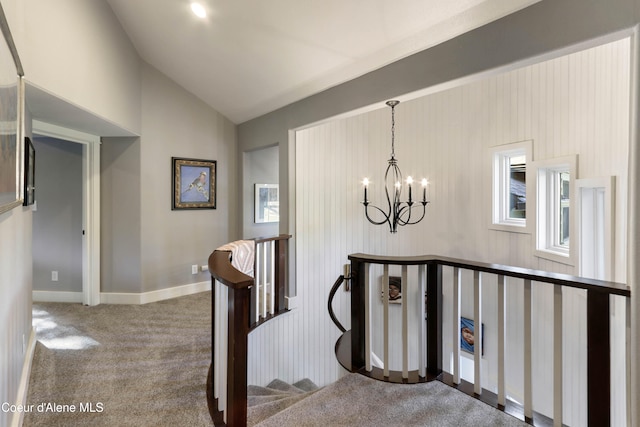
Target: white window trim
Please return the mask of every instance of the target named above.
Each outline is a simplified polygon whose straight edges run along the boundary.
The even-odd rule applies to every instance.
[[[576,207],[582,207],[582,189],[602,189],[604,192],[604,234],[603,238],[605,262],[604,263],[604,280],[615,280],[614,273],[615,233],[615,196],[616,188],[614,175],[608,177],[581,179],[576,180],[575,184],[576,188],[576,198],[577,202]],[[582,230],[582,211],[578,216],[577,230]],[[575,240],[578,244],[579,249],[583,247],[579,239],[582,233],[578,232]],[[579,265],[578,275],[583,276],[582,265]]]
[[[541,258],[568,265],[575,266],[577,261],[577,242],[574,241],[577,234],[576,219],[576,182],[578,178],[577,155],[571,155],[552,159],[533,162],[531,169],[534,173],[535,190],[536,200],[535,204],[536,218],[536,230],[534,242],[534,255]],[[548,208],[548,178],[551,174],[568,169],[570,175],[569,192],[570,196],[569,227],[570,244],[568,249],[558,247],[548,243],[553,239],[552,231],[546,225],[555,221],[550,217],[554,214],[555,210]]]
[[[533,225],[535,220],[533,204],[532,204],[535,188],[532,181],[534,176],[531,172],[531,165],[533,161],[533,140],[527,140],[493,147],[490,148],[491,182],[492,188],[491,217],[490,229],[502,231],[531,234],[533,231]],[[518,219],[510,218],[506,215],[509,202],[508,198],[509,194],[509,182],[506,165],[504,159],[516,155],[522,155],[523,153],[526,157],[526,178],[527,210],[525,219]]]

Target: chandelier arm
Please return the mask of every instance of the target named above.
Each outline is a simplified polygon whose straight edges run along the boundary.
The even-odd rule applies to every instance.
[[[406,225],[410,223],[411,217],[412,204],[406,203],[405,201],[406,205],[401,207],[397,212],[396,218],[397,218],[396,222],[401,225]],[[408,215],[407,219],[403,221],[402,217],[406,212]],[[398,206],[401,206],[401,203],[399,203]]]
[[[400,218],[398,219],[398,223],[401,225],[413,225],[418,223],[425,217],[426,211],[426,205],[430,202],[420,202],[422,205],[423,210],[422,214],[419,219],[416,220],[412,222],[410,220],[410,214],[406,221],[405,221]],[[418,208],[419,206],[415,205],[417,206],[412,206],[409,210],[410,213],[411,209]]]
[[[390,223],[390,216],[387,214],[380,208],[374,205],[370,206],[375,209],[381,213],[385,218],[384,220],[380,221],[376,221],[371,218],[368,212],[369,204],[367,204],[369,203],[365,204],[365,215],[369,222],[375,225],[381,225],[385,223],[391,224]]]

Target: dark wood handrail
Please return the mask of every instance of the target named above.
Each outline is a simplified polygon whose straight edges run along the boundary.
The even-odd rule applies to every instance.
[[[374,264],[409,265],[424,265],[435,264],[471,270],[529,280],[554,284],[575,288],[623,296],[630,297],[630,288],[625,284],[582,277],[512,266],[489,263],[484,263],[460,259],[429,255],[404,257],[400,256],[385,256],[356,253],[348,256],[348,260]]]
[[[426,266],[427,302],[426,306],[427,332],[426,352],[427,356],[427,378],[416,377],[416,381],[426,381],[442,378],[442,267],[447,266],[538,282],[586,290],[587,302],[587,376],[588,421],[589,425],[609,425],[610,417],[610,383],[611,379],[610,364],[610,296],[615,295],[630,298],[631,294],[630,288],[624,284],[524,268],[429,255],[408,257],[371,255],[357,253],[348,256],[351,263],[351,330],[343,334],[336,344],[336,354],[342,366],[353,372],[359,372],[377,379],[394,382],[394,378],[381,377],[381,370],[367,373],[365,369],[365,288],[371,284],[365,282],[365,269],[367,264],[405,265]],[[471,390],[470,395],[483,399]],[[407,382],[400,377],[399,381]],[[533,421],[524,417],[527,422]]]
[[[266,319],[252,319],[252,292],[255,288],[255,279],[237,270],[231,263],[232,252],[228,250],[216,250],[209,256],[208,263],[210,273],[212,277],[212,361],[207,380],[207,400],[210,414],[215,425],[245,426],[247,422],[247,384],[248,336],[253,327],[286,311],[284,306],[286,277],[285,270],[287,252],[286,241],[292,236],[283,234],[279,236],[255,239],[256,244],[274,241],[276,250],[274,262],[275,274],[275,314]],[[226,424],[223,413],[218,408],[218,403],[213,391],[213,386],[215,379],[215,366],[216,362],[214,353],[216,308],[215,291],[216,281],[228,288],[228,301],[227,308],[228,324],[227,347],[227,391]]]
[[[208,266],[212,277],[224,285],[234,289],[248,288],[254,285],[254,278],[243,273],[233,267],[230,261],[231,251],[223,251],[215,250],[210,256],[208,260]]]

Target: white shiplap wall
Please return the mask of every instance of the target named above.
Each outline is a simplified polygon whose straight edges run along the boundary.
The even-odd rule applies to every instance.
[[[616,176],[616,204],[614,281],[626,281],[626,239],[627,158],[629,134],[629,92],[630,42],[626,39],[488,78],[402,103],[396,109],[396,157],[405,176],[430,179],[430,201],[426,221],[391,234],[384,227],[370,225],[363,216],[361,179],[366,176],[371,180],[369,198],[374,205],[382,202],[383,173],[390,151],[390,110],[385,106],[367,113],[296,131],[296,279],[299,309],[252,334],[249,346],[268,361],[253,359],[249,380],[263,384],[273,379],[262,376],[260,366],[272,362],[278,364],[280,377],[291,382],[307,376],[321,385],[337,380],[341,371],[334,359],[334,344],[339,335],[326,312],[327,294],[351,252],[399,255],[433,254],[575,274],[578,268],[534,257],[532,235],[489,230],[491,202],[490,147],[532,139],[534,160],[578,154],[578,178]],[[488,389],[496,375],[495,347],[495,279],[487,278],[484,307],[487,342],[484,372]],[[510,394],[518,398],[522,392],[522,359],[521,314],[510,317],[507,330],[515,361],[508,361]],[[541,286],[534,290],[534,310],[538,310],[533,330],[542,332],[538,340],[550,335],[552,312],[548,312],[553,291]],[[537,375],[534,384],[534,410],[550,413],[551,376]],[[565,329],[578,319],[576,328],[584,321],[583,296],[568,293],[565,297]],[[535,341],[534,366],[551,367],[551,345],[545,341]],[[570,372],[564,400],[582,399],[584,387]],[[348,294],[339,292],[335,302],[336,312],[348,328]],[[565,361],[585,359],[580,350],[565,349]],[[582,413],[565,413],[567,423],[581,424]],[[463,315],[471,316],[470,297],[463,297]],[[522,291],[510,294],[507,301],[522,304]],[[576,340],[582,342],[585,335],[580,328]],[[278,340],[278,346],[270,345],[270,339]],[[581,361],[575,369],[584,369]],[[445,353],[452,345],[445,344]]]

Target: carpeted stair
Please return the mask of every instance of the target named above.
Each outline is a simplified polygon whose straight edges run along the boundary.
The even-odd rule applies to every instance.
[[[296,403],[308,397],[320,389],[310,380],[306,379],[302,380],[293,384],[289,384],[283,381],[275,379],[265,387],[249,385],[247,390],[248,400],[248,426],[256,426],[261,422],[285,410]]]
[[[357,374],[347,374],[336,382],[319,389],[308,379],[292,385],[276,380],[266,387],[249,386],[248,425],[260,427],[341,426],[475,426],[495,427],[500,426],[527,426],[524,422],[464,394],[438,381],[413,385],[385,383]]]

